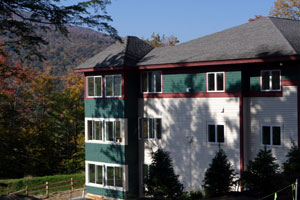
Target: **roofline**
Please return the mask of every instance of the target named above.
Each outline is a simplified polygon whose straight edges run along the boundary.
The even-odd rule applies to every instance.
[[[150,69],[155,69],[170,68],[189,67],[202,66],[223,65],[236,64],[257,63],[271,62],[286,61],[300,60],[300,55],[295,55],[291,56],[287,56],[273,57],[261,58],[241,59],[230,60],[210,61],[193,62],[183,63],[176,63],[162,64],[146,65],[123,67],[125,66],[113,67],[114,66],[106,67],[94,68],[78,69],[73,70],[78,73],[83,72],[105,71],[114,70],[124,70],[124,69],[128,70],[141,69],[139,70]]]

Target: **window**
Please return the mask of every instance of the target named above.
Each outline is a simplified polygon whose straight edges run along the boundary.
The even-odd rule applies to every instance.
[[[162,83],[161,76],[161,72],[159,71],[155,71],[153,72],[143,72],[141,75],[141,88],[143,93],[156,93],[161,92]]]
[[[97,187],[99,186],[102,188],[121,190],[126,190],[127,181],[126,183],[125,181],[126,176],[125,174],[125,170],[127,174],[127,167],[124,165],[114,164],[102,163],[100,162],[86,161],[86,184],[89,185]]]
[[[122,126],[122,120],[118,119],[111,120],[105,119],[96,119],[98,120],[92,119],[88,119],[87,122],[87,140],[90,141],[97,141],[121,143],[123,141],[122,132],[122,127],[124,127],[124,123]]]
[[[212,92],[220,91],[224,91],[224,72],[210,72],[208,73],[207,74],[207,91]]]
[[[103,166],[101,165],[92,164],[88,164],[88,183],[101,184],[102,186],[103,182]]]
[[[280,72],[280,70],[271,70],[267,71],[261,71],[261,90],[264,91],[280,91],[281,87]]]
[[[87,96],[90,97],[101,97],[102,95],[102,77],[100,76],[90,76],[92,77],[87,77]]]
[[[106,183],[108,186],[123,187],[123,171],[122,167],[115,167],[107,166],[107,181]]]
[[[143,188],[145,192],[147,189],[145,186],[146,182],[150,175],[150,172],[151,164],[143,164],[142,167],[142,172],[143,174],[142,176]]]
[[[162,130],[161,127],[162,125],[161,118],[140,118],[139,121],[140,134],[139,135],[140,138],[151,139],[161,139],[161,134]]]
[[[121,86],[121,79],[122,79],[121,75],[107,75],[109,76],[105,76],[105,96],[108,97],[120,97],[122,95]]]
[[[212,124],[208,124],[208,142],[211,143],[224,143],[224,125],[218,125]]]
[[[281,144],[281,127],[279,126],[262,126],[262,144],[265,145],[280,146]]]

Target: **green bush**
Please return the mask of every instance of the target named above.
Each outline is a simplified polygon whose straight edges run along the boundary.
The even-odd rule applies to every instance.
[[[287,158],[286,162],[283,165],[284,175],[285,175],[289,182],[295,182],[296,179],[300,180],[300,148],[293,143],[292,147],[286,156]]]
[[[216,153],[215,157],[212,159],[212,163],[209,166],[205,173],[204,183],[203,188],[204,186],[205,194],[208,196],[217,196],[226,193],[230,190],[230,187],[234,185],[234,181],[233,180],[235,176],[234,171],[231,166],[230,162],[229,162],[225,153],[222,149],[219,149]]]
[[[257,155],[254,161],[249,161],[248,165],[247,166],[247,170],[246,170],[242,173],[241,180],[242,185],[247,189],[253,192],[253,194],[267,194],[277,190],[275,189],[279,187],[280,180],[281,178],[279,175],[279,165],[275,163],[275,157],[273,157],[271,150],[269,150],[265,147],[265,148],[260,150]]]
[[[188,199],[191,200],[196,200],[203,199],[203,195],[201,191],[199,190],[193,191],[195,190],[191,190],[189,193],[189,195]]]
[[[152,162],[149,175],[145,182],[146,189],[145,192],[146,195],[154,197],[156,199],[181,199],[184,194],[183,190],[183,186],[178,179],[178,175],[175,174],[172,161],[168,152],[161,150],[163,149],[158,149],[157,151],[152,153]]]

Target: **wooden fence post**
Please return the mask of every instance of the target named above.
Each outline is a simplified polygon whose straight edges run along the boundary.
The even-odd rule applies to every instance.
[[[25,192],[27,196],[29,196],[29,192],[28,187],[26,184],[26,188]]]
[[[71,191],[74,192],[74,181],[72,177],[71,180]]]
[[[46,185],[46,195],[48,198],[49,194],[49,185],[47,180]]]

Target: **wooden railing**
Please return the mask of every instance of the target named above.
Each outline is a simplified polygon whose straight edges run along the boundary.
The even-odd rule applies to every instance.
[[[61,189],[62,188],[66,188],[70,187],[71,188],[65,190],[71,190],[73,193],[76,186],[84,186],[84,184],[85,178],[77,179],[70,178],[72,179],[68,180],[67,180],[50,183],[48,181],[44,184],[28,187],[28,185],[26,185],[25,189],[13,192],[9,192],[6,194],[20,194],[25,193],[26,195],[30,195],[39,193],[43,193],[47,196],[49,196],[50,191],[54,192],[53,190]]]

